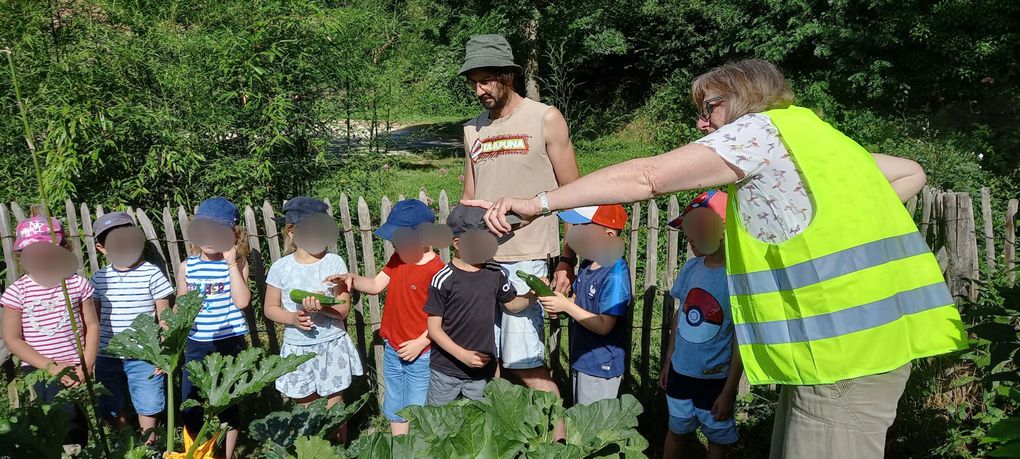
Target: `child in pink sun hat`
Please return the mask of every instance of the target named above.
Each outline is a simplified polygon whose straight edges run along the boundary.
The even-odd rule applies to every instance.
[[[58,383],[39,382],[34,388],[38,397],[50,403],[63,387],[73,387],[83,383],[85,372],[92,373],[95,365],[99,341],[99,322],[92,299],[93,287],[88,280],[76,273],[78,261],[68,248],[60,223],[54,218],[33,217],[18,223],[14,245],[16,257],[26,273],[6,289],[0,299],[3,311],[3,340],[8,349],[20,359],[23,372],[45,371],[55,376],[64,372]],[[66,285],[71,307],[69,315],[61,282]],[[80,359],[75,342],[81,342],[85,360]],[[72,315],[76,326],[72,328]]]

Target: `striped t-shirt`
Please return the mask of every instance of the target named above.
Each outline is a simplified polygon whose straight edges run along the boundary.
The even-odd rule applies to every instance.
[[[202,308],[189,335],[192,340],[206,342],[248,334],[248,328],[241,310],[236,307],[231,296],[230,273],[226,260],[207,261],[193,255],[186,260],[186,282],[189,291],[199,291],[204,299]]]
[[[51,287],[42,287],[28,276],[24,275],[6,289],[0,299],[3,306],[21,312],[23,333],[26,343],[43,356],[56,362],[74,364],[80,364],[75,345],[75,336],[72,329],[61,286]],[[92,297],[94,289],[89,281],[77,273],[66,279],[69,296],[78,326],[79,336],[84,344],[85,327],[82,315],[81,302]]]
[[[117,270],[110,264],[92,275],[92,282],[95,288],[94,296],[99,305],[100,333],[100,350],[105,349],[112,337],[116,334],[128,329],[138,315],[143,314],[154,317],[156,309],[155,300],[166,298],[173,294],[173,289],[164,273],[152,263],[144,262],[131,269],[125,271]]]

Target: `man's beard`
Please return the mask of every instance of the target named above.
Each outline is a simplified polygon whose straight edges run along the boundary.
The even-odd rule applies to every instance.
[[[497,110],[503,107],[507,102],[506,91],[500,91],[489,94],[489,98],[482,97],[478,100],[486,110]]]

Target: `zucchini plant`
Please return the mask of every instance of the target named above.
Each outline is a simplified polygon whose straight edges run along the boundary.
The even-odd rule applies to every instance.
[[[161,327],[151,316],[143,315],[136,317],[129,329],[115,335],[110,341],[106,349],[110,354],[120,357],[145,361],[165,371],[167,378],[167,412],[166,451],[174,451],[175,429],[175,389],[174,378],[179,366],[191,327],[202,306],[202,299],[196,291],[177,297],[175,308],[168,308],[161,316],[167,328]]]
[[[633,396],[626,394],[618,399],[601,400],[590,405],[580,405],[564,410],[559,399],[551,394],[514,385],[503,379],[495,379],[486,386],[484,399],[478,401],[462,400],[443,406],[410,406],[399,413],[411,422],[409,435],[394,437],[381,431],[357,439],[345,453],[350,457],[482,457],[573,458],[618,456],[623,457],[644,457],[643,451],[649,444],[636,430],[642,407]],[[560,419],[566,419],[566,443],[553,442],[553,428]]]

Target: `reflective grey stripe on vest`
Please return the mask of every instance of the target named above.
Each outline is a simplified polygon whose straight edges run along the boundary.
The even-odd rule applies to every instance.
[[[732,295],[749,295],[791,290],[807,286],[889,262],[931,252],[920,232],[913,232],[864,244],[790,266],[785,268],[744,274],[731,274],[728,279]]]
[[[835,337],[880,326],[895,321],[903,316],[953,304],[953,299],[945,282],[934,284],[902,292],[890,297],[874,302],[830,313],[805,318],[756,323],[734,324],[736,336],[739,344],[777,344],[810,341]]]

